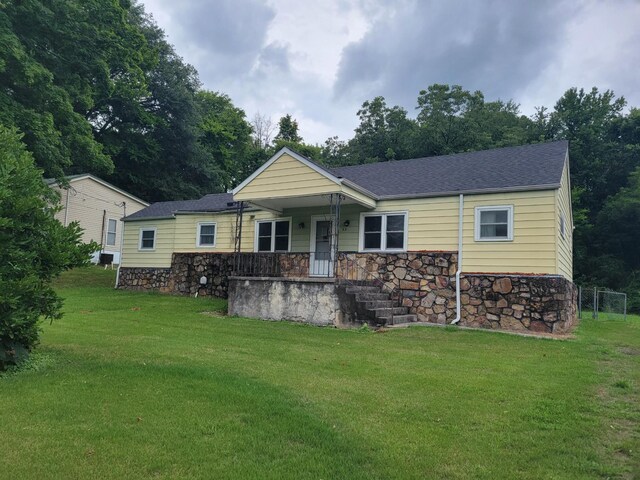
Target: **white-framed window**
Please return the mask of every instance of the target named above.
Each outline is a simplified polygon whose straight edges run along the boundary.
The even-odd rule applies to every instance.
[[[215,222],[199,222],[197,228],[197,234],[196,245],[199,247],[214,247],[216,243],[216,235],[217,227]]]
[[[505,206],[484,206],[475,208],[475,241],[513,241],[513,205],[507,205]]]
[[[279,219],[260,221],[256,221],[255,248],[255,252],[281,252],[290,251],[291,243],[291,218]]]
[[[108,219],[107,223],[106,240],[106,245],[111,246],[115,246],[116,244],[117,221],[118,220],[112,219]]]
[[[566,227],[565,222],[565,217],[563,212],[561,212],[560,215],[560,234],[562,239],[565,239],[565,231]]]
[[[156,227],[150,228],[141,228],[139,236],[139,250],[148,250],[150,251],[155,250],[156,240]]]
[[[406,251],[407,247],[407,232],[408,234],[407,221],[408,217],[407,212],[387,212],[383,213],[361,213],[360,226],[359,251]]]

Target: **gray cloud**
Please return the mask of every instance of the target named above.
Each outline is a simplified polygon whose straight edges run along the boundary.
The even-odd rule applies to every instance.
[[[366,98],[380,94],[397,103],[410,107],[415,105],[418,91],[434,83],[460,84],[467,89],[483,91],[487,97],[508,99],[522,86],[538,76],[540,70],[554,58],[557,52],[557,45],[563,34],[567,16],[571,15],[573,9],[565,3],[549,0],[534,2],[516,2],[505,0],[486,2],[467,0],[459,2],[416,1],[403,3],[400,7],[378,21],[361,40],[346,47],[343,53],[334,92],[337,98],[359,96]]]

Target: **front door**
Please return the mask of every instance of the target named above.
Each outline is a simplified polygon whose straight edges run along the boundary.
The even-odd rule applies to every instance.
[[[328,220],[316,219],[312,219],[311,241],[310,268],[310,276],[333,276],[333,272],[331,258],[331,222]]]

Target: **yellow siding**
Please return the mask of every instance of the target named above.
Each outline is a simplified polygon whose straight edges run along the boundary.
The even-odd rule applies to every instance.
[[[267,198],[275,198],[316,195],[340,191],[340,186],[289,155],[284,154],[255,178],[239,192],[233,196],[235,200],[257,200]]]
[[[458,246],[457,236],[458,232],[458,197],[439,197],[431,198],[379,201],[376,211],[387,212],[393,211],[408,212],[408,250],[414,251],[421,250],[457,250]]]
[[[177,215],[175,221],[175,252],[234,252],[235,225],[236,217],[235,212],[228,213],[188,215]],[[241,251],[253,252],[254,246],[255,219],[271,218],[272,214],[265,212],[244,212],[243,219],[242,242]],[[197,227],[199,222],[216,222],[216,247],[197,247]]]
[[[69,190],[61,189],[56,186],[52,187],[60,193],[60,200],[63,210],[57,213],[56,218],[64,224],[65,218],[65,206],[67,224],[77,220],[84,230],[82,238],[84,242],[94,241],[100,244],[104,244],[104,250],[114,252],[120,252],[121,233],[123,224],[120,220],[125,214],[121,202],[126,202],[128,216],[146,207],[144,205],[90,178],[85,178],[78,180],[72,181]],[[106,245],[106,238],[108,219],[113,219],[117,221],[115,245]]]
[[[122,258],[122,267],[145,267],[168,268],[171,266],[171,259],[174,248],[175,219],[162,219],[160,220],[150,220],[130,221],[125,223],[124,244]],[[155,250],[151,251],[139,250],[139,242],[140,230],[143,228],[156,228],[156,241]]]
[[[557,208],[558,212],[556,218],[557,223],[558,267],[558,273],[566,277],[567,279],[572,280],[573,264],[573,228],[570,187],[568,162],[566,162],[561,183],[561,187],[556,193]],[[565,220],[565,233],[563,238],[561,234],[560,221],[560,215],[563,215]]]
[[[531,192],[520,192],[465,196],[465,202],[463,219],[463,272],[511,272],[556,274],[556,228],[555,201],[556,189]],[[475,206],[513,205],[513,241],[495,242],[475,242]]]

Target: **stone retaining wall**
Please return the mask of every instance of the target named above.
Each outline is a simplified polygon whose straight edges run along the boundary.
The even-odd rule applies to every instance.
[[[119,270],[119,275],[118,288],[122,288],[132,290],[138,290],[159,291],[167,293],[172,291],[171,284],[171,268],[165,268],[121,267]]]

